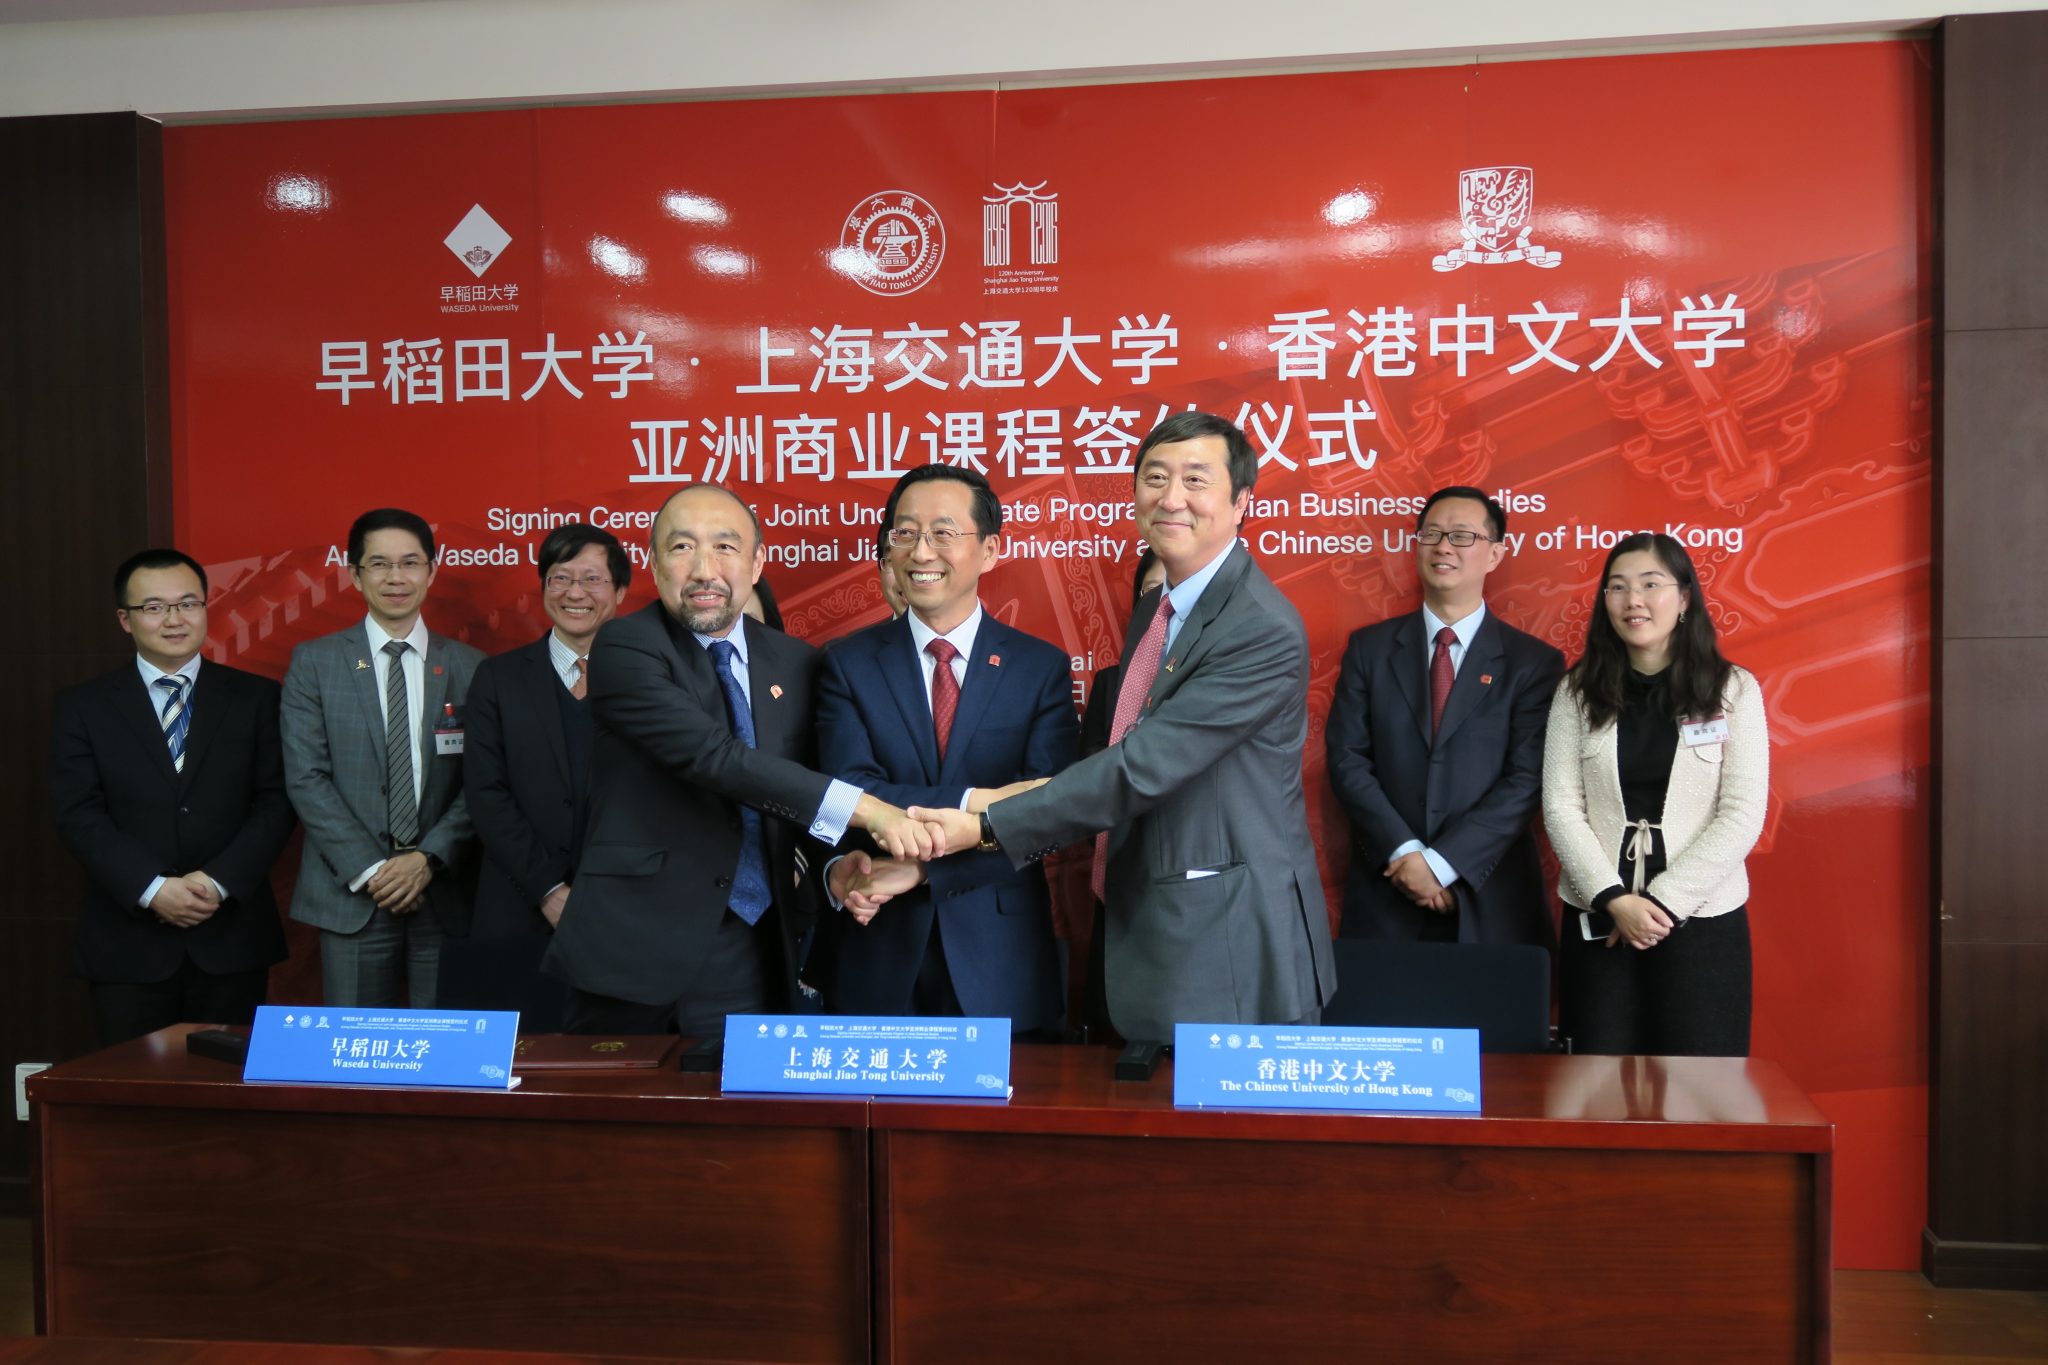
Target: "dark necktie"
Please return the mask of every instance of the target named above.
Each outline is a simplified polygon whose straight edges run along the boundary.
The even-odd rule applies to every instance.
[[[1171,598],[1162,593],[1158,608],[1127,663],[1119,684],[1117,703],[1113,714],[1110,743],[1119,744],[1137,720],[1159,668],[1164,650],[1168,624],[1173,613]],[[1091,874],[1091,888],[1098,901],[1105,900],[1108,831],[1102,831],[1096,836]]]
[[[931,640],[925,651],[935,660],[931,681],[931,708],[939,759],[944,760],[959,701],[959,684],[950,665],[959,652],[950,642],[942,637]]]
[[[587,659],[579,657],[575,661],[577,675],[575,683],[569,689],[573,697],[579,700],[585,699],[587,695]]]
[[[1445,707],[1453,686],[1455,676],[1450,651],[1457,639],[1456,632],[1450,627],[1443,627],[1437,632],[1430,672],[1431,690],[1431,734],[1433,740],[1440,728]]]
[[[407,682],[403,663],[410,646],[404,641],[388,641],[383,650],[388,659],[386,685],[387,805],[393,848],[408,849],[415,845],[420,827],[414,782],[413,742]]]
[[[760,814],[750,806],[741,806],[741,851],[728,904],[734,913],[750,925],[758,923],[771,901]],[[748,748],[756,748],[756,737],[749,702],[732,669],[737,648],[728,640],[717,640],[710,646],[716,672],[724,692],[734,733]]]
[[[185,701],[186,680],[182,676],[174,675],[157,679],[155,684],[168,694],[161,715],[161,721],[175,771],[182,772],[190,720],[189,709]]]

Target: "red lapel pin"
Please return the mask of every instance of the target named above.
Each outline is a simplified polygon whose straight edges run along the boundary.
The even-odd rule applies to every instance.
[[[442,676],[444,671],[442,666],[436,666],[431,669],[434,676]]]
[[[1490,685],[1494,679],[1491,674],[1481,674],[1480,681],[1482,685]]]
[[[991,654],[988,658],[988,664],[992,667],[999,667],[1001,662],[999,654]]]
[[[783,689],[779,685],[771,685],[769,690],[772,698],[779,699],[783,696]]]

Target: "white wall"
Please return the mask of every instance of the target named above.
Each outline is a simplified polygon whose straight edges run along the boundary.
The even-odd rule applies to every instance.
[[[167,6],[128,0],[70,0],[70,10],[118,17],[0,24],[0,116],[133,109],[169,120],[293,113],[827,89],[865,89],[1179,73],[1482,60],[1624,47],[1718,45],[1802,37],[1889,34],[1926,25],[1943,11],[1881,0],[1653,0],[1652,4],[1565,0],[986,0],[452,0],[125,17]],[[2042,0],[1956,4],[1965,12],[2033,9]],[[0,0],[0,15],[47,14],[51,6]]]

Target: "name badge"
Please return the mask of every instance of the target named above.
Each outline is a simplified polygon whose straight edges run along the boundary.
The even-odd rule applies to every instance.
[[[436,729],[435,735],[436,754],[442,756],[454,755],[459,756],[464,753],[464,730],[442,730]]]
[[[1478,1030],[1178,1023],[1175,1029],[1173,1066],[1175,1107],[1477,1113],[1481,1110]]]
[[[518,1034],[518,1013],[505,1011],[365,1010],[268,1005],[257,1008],[243,1080],[247,1081],[509,1090],[520,1084],[511,1067]]]
[[[978,1097],[1006,1100],[1010,1097],[1011,1025],[1008,1019],[735,1014],[728,1016],[721,1087],[726,1093],[782,1093]]]
[[[1686,747],[1699,747],[1707,744],[1724,742],[1728,738],[1729,728],[1725,714],[1718,714],[1706,719],[1681,725],[1681,737]]]

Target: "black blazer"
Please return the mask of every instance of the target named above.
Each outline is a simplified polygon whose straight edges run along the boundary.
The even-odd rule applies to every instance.
[[[1560,651],[1508,625],[1489,609],[1459,667],[1435,744],[1431,744],[1427,651],[1420,610],[1361,629],[1350,636],[1326,728],[1328,779],[1351,821],[1353,844],[1340,930],[1342,936],[1415,940],[1432,912],[1412,905],[1383,875],[1390,852],[1412,838],[1434,849],[1456,869],[1457,928],[1459,942],[1553,944],[1550,914],[1532,828],[1540,802],[1543,749],[1549,706],[1565,665]]]
[[[573,784],[558,696],[563,690],[544,635],[537,641],[484,661],[471,679],[466,722],[464,777],[471,820],[483,849],[470,932],[475,937],[545,936],[551,931],[538,906],[554,885],[575,880],[571,859],[576,831],[585,817],[589,783]]]
[[[295,821],[285,791],[279,732],[279,686],[271,680],[222,665],[202,662],[192,688],[184,769],[174,770],[155,704],[132,660],[112,673],[64,691],[55,701],[49,773],[53,813],[60,835],[84,866],[88,881],[75,937],[75,967],[90,981],[140,983],[167,980],[187,956],[203,971],[222,973],[263,968],[286,957],[284,940],[269,876]],[[230,898],[212,916],[188,930],[167,925],[139,903],[155,877],[181,875],[202,869],[229,890]]]
[[[569,902],[544,963],[546,970],[584,991],[656,1006],[686,999],[728,900],[740,848],[742,803],[762,812],[775,928],[783,943],[780,988],[794,1001],[794,956],[816,917],[822,848],[808,838],[807,825],[824,799],[830,779],[811,769],[818,652],[810,646],[748,619],[750,700],[758,747],[750,749],[734,736],[711,657],[657,602],[603,626],[590,653],[589,674],[596,733],[583,857]]]

